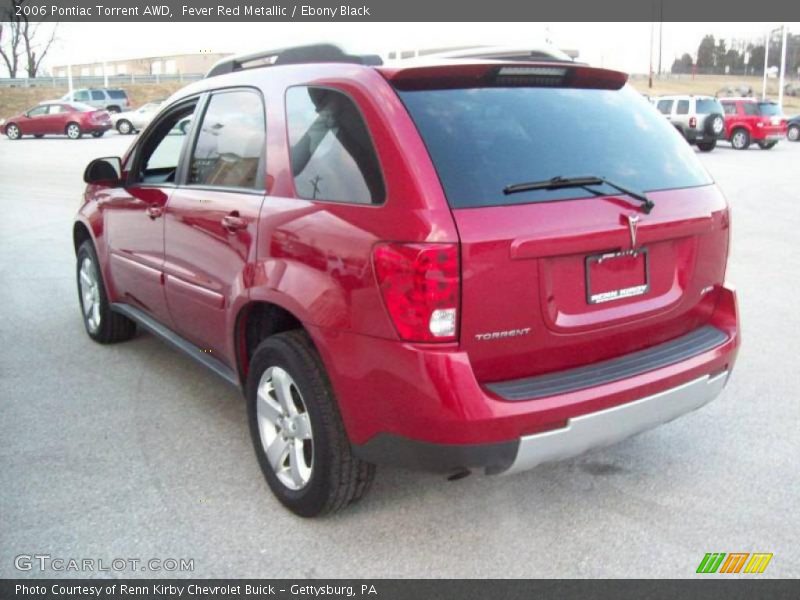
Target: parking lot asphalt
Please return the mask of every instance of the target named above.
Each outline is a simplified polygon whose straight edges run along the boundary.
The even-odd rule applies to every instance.
[[[762,577],[800,577],[800,404],[798,397],[800,342],[800,252],[799,143],[782,142],[772,150],[733,151],[727,143],[700,158],[724,190],[733,208],[733,239],[728,278],[739,291],[743,341],[736,370],[722,396],[702,410],[613,447],[511,477],[473,476],[460,480],[382,467],[371,492],[360,504],[330,518],[303,521],[282,508],[270,494],[254,459],[241,396],[217,377],[146,333],[118,346],[97,346],[84,333],[75,286],[71,226],[81,192],[83,167],[93,157],[121,154],[132,139],[109,133],[105,138],[0,140],[0,307],[0,577],[93,576],[303,577],[691,577],[706,552],[770,552],[775,555]],[[39,553],[55,558],[194,559],[194,572],[133,571],[85,573],[15,569],[15,556]]]

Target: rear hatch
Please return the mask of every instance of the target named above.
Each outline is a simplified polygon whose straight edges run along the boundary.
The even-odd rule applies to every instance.
[[[677,337],[701,326],[710,318],[724,274],[728,242],[728,214],[725,201],[692,150],[652,106],[626,85],[623,74],[584,67],[531,67],[491,65],[465,79],[445,78],[440,90],[433,77],[396,77],[394,82],[427,147],[452,210],[461,242],[462,295],[459,339],[480,382],[490,382],[562,370],[630,353]],[[646,195],[656,206],[647,214],[640,200],[605,183],[506,193],[513,184],[548,181],[554,178],[596,177]]]

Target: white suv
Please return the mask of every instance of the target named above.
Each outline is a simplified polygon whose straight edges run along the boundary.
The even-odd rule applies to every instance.
[[[654,100],[655,107],[665,116],[690,144],[696,145],[702,152],[708,152],[714,149],[718,140],[725,138],[724,110],[718,99],[710,96],[676,95],[678,96],[663,96]]]
[[[68,102],[80,102],[97,108],[104,109],[112,113],[117,113],[130,108],[131,104],[125,91],[117,88],[94,88],[90,89],[77,89],[63,96],[60,100]]]

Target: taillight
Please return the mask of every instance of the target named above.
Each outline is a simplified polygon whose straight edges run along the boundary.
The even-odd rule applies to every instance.
[[[696,117],[690,117],[689,121],[689,125],[691,128],[695,128],[697,124],[697,120]]]
[[[456,341],[458,334],[458,312],[460,296],[460,283],[458,245],[447,243],[378,243],[374,248],[373,255],[376,276],[386,308],[400,337],[406,341],[427,342]]]

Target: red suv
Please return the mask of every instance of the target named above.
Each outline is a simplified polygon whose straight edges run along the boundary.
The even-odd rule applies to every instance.
[[[48,135],[65,135],[71,139],[80,139],[83,134],[90,134],[94,137],[101,137],[112,125],[109,113],[104,110],[98,110],[91,106],[75,103],[50,102],[39,105],[23,113],[10,118],[1,123],[3,131],[11,141],[19,139],[24,135],[32,135],[38,138]]]
[[[341,508],[365,494],[378,462],[429,469],[460,477],[474,468],[490,474],[511,473],[610,444],[701,407],[722,391],[733,366],[739,342],[735,294],[724,282],[730,230],[728,203],[682,138],[626,82],[625,74],[571,63],[451,61],[383,67],[374,58],[350,56],[335,47],[315,46],[229,59],[171,98],[123,158],[97,159],[84,172],[88,187],[74,227],[78,288],[86,331],[96,342],[111,343],[132,338],[137,324],[176,346],[245,392],[256,455],[272,492],[292,511],[307,517]],[[175,126],[192,117],[185,136]]]
[[[725,131],[726,137],[735,149],[746,150],[753,141],[762,149],[769,150],[787,135],[787,120],[783,117],[779,104],[769,101],[762,101],[752,98],[722,98],[721,102],[725,113]]]

